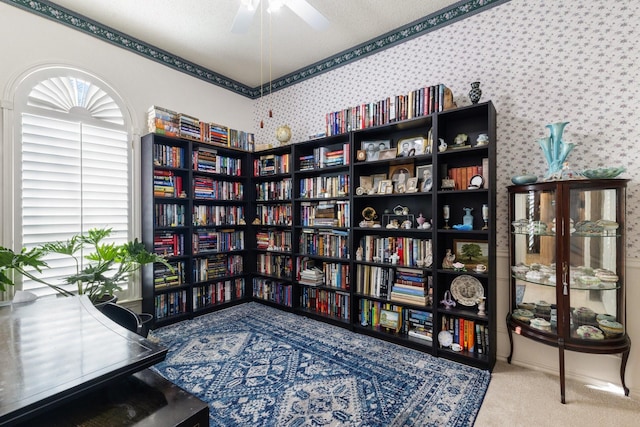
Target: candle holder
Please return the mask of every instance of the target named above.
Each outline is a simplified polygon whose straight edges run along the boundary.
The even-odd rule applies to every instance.
[[[482,207],[482,218],[484,222],[484,227],[483,225],[482,230],[488,230],[488,229],[489,209],[487,204],[483,204]]]
[[[443,205],[443,217],[445,221],[444,229],[450,229],[450,227],[448,224],[448,222],[450,218],[450,206],[448,205]]]

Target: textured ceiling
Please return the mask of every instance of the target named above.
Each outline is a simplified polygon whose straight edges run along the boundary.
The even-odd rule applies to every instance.
[[[502,0],[468,0],[464,1],[442,0],[306,0],[328,19],[330,24],[326,30],[318,31],[312,28],[290,9],[286,7],[273,14],[266,13],[267,0],[262,0],[247,33],[232,33],[231,27],[242,0],[58,0],[54,2],[28,0],[0,0],[32,11],[151,57],[156,60],[248,96],[255,96],[260,86],[273,82],[274,91],[300,79],[299,75],[276,84],[277,80],[327,59],[332,63],[301,74],[303,78],[377,50],[478,11]],[[364,44],[368,45],[353,55],[353,49]],[[99,24],[97,31],[94,25],[86,25],[87,21]],[[402,30],[410,24],[414,26],[408,31]],[[427,25],[424,17],[433,17]],[[116,37],[108,30],[116,30]]]

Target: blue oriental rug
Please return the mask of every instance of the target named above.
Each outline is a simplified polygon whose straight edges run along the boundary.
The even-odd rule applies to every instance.
[[[484,397],[490,380],[490,373],[370,337],[257,303],[246,303],[152,331],[149,337],[169,347],[167,359],[153,367],[158,373],[208,403],[210,410],[210,426],[472,426]]]

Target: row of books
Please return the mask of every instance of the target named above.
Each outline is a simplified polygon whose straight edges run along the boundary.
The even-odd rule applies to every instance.
[[[280,174],[286,174],[290,173],[290,154],[286,153],[278,155],[274,154],[262,155],[258,158],[254,160],[254,176],[266,176]]]
[[[347,196],[349,194],[350,182],[350,174],[340,174],[333,176],[322,176],[305,178],[300,180],[300,198],[306,198],[335,197]]]
[[[187,312],[187,290],[185,289],[160,294],[155,296],[154,307],[155,305],[155,316],[156,320],[159,320],[181,314]]]
[[[244,217],[245,212],[243,206],[230,206],[208,205],[193,205],[193,225],[200,226],[217,226],[238,225]]]
[[[442,84],[418,88],[406,94],[393,96],[374,102],[365,103],[326,114],[325,120],[326,124],[326,135],[330,136],[344,133],[354,130],[365,129],[370,127],[384,125],[389,123],[427,115],[454,107],[452,91]]]
[[[242,176],[242,159],[218,154],[216,150],[209,149],[202,147],[200,147],[192,153],[193,169],[200,172],[207,172],[225,175],[236,176]]]
[[[282,226],[291,225],[292,217],[292,208],[290,204],[284,204],[280,205],[258,205],[256,208],[256,218],[259,219],[262,225],[267,225]]]
[[[176,168],[185,168],[185,161],[184,148],[170,145],[154,144],[153,149],[153,157],[155,166],[171,167]]]
[[[321,263],[307,257],[298,257],[296,263],[297,279],[301,284],[315,286],[326,286],[344,290],[350,290],[349,275],[349,265],[344,263],[326,262]]]
[[[176,175],[173,171],[163,170],[154,170],[153,186],[154,190],[154,197],[179,197],[183,191],[183,183],[182,176]]]
[[[153,272],[154,286],[156,289],[168,287],[179,286],[187,283],[185,261],[179,260],[169,260],[168,263],[171,267],[171,269],[160,263],[155,263],[153,267]]]
[[[309,255],[349,259],[348,235],[347,231],[331,229],[303,229],[300,235],[299,249],[301,254]]]
[[[194,191],[194,199],[215,200],[243,200],[244,195],[243,184],[239,182],[222,181],[216,180],[210,177],[206,177],[198,176],[193,179]]]
[[[199,230],[193,233],[192,238],[192,250],[194,254],[206,252],[225,252],[245,249],[244,248],[244,230]]]
[[[256,183],[256,201],[290,200],[292,197],[292,178],[285,178],[278,181],[268,181]]]
[[[449,330],[453,337],[453,343],[457,343],[461,346],[462,350],[470,353],[485,354],[489,353],[489,327],[483,323],[455,316],[443,315],[441,330]]]
[[[203,282],[227,276],[231,276],[241,274],[243,273],[243,257],[240,255],[233,255],[221,253],[222,254],[211,254],[204,257],[199,257],[193,260],[193,277],[195,282]]]
[[[483,188],[488,188],[489,184],[488,177],[485,178],[485,168],[481,165],[475,165],[473,166],[448,168],[447,173],[448,177],[454,180],[455,185],[454,190],[464,190],[468,189],[472,177],[478,175],[483,176]],[[488,159],[483,159],[483,163],[486,163],[486,171],[488,171]]]
[[[246,132],[241,130],[231,129],[226,126],[214,123],[202,121],[195,117],[180,113],[158,106],[151,106],[148,111],[147,117],[148,131],[154,133],[171,137],[178,137],[206,143],[217,144],[226,147],[240,149],[246,151],[254,151],[255,145],[255,137],[253,133]]]
[[[194,287],[192,292],[193,310],[202,309],[217,304],[239,299],[244,298],[245,278],[236,278],[200,286]]]
[[[344,292],[321,289],[304,286],[300,291],[300,307],[327,316],[332,316],[347,321],[350,319],[350,295]]]
[[[292,307],[292,285],[277,282],[271,279],[263,278],[253,278],[253,297],[272,302],[289,307]]]
[[[313,153],[305,155],[299,157],[299,165],[298,170],[302,171],[307,170],[311,170],[337,166],[348,165],[350,160],[350,143],[345,143],[338,146],[324,147],[318,147],[313,149]]]
[[[292,234],[290,230],[263,230],[257,232],[256,239],[256,245],[257,249],[262,250],[285,251],[290,251],[292,247]]]
[[[185,235],[168,231],[159,231],[154,236],[154,253],[168,257],[173,256],[180,256],[184,254],[184,236]]]
[[[422,239],[406,237],[367,235],[360,240],[360,247],[364,248],[363,253],[363,261],[385,263],[392,262],[392,256],[397,256],[397,265],[412,267],[417,267],[419,261],[432,256],[432,246],[431,239]]]
[[[268,275],[274,277],[290,280],[293,278],[292,256],[274,253],[261,253],[256,255],[256,270],[258,274]]]
[[[172,227],[185,226],[185,213],[186,207],[184,204],[168,203],[156,203],[154,206],[154,227]]]
[[[340,200],[336,201],[330,200],[317,202],[302,202],[300,206],[300,225],[307,227],[350,227],[350,221],[349,202],[345,200]]]

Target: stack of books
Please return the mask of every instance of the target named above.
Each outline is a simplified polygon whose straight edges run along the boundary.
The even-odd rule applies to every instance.
[[[405,309],[407,332],[408,336],[428,341],[433,341],[433,317],[432,313],[408,308],[409,309]]]
[[[177,112],[164,108],[156,106],[151,106],[148,111],[148,132],[154,133],[171,137],[177,137],[179,133],[179,121]]]
[[[317,206],[315,210],[315,215],[313,223],[314,226],[336,226],[337,224],[336,211],[335,202],[320,202]]]
[[[405,268],[400,267],[396,269],[396,275],[389,298],[393,301],[423,306],[430,305],[431,299],[429,282],[431,277],[427,275],[421,270]]]
[[[323,282],[324,275],[323,271],[319,270],[320,269],[314,267],[310,269],[305,269],[300,272],[300,276],[299,281],[302,284],[312,286],[316,286],[323,285],[324,281]]]
[[[184,114],[179,114],[179,135],[181,138],[190,139],[198,141],[201,141],[202,136],[201,133],[200,120],[194,117],[189,116]]]
[[[228,127],[220,125],[213,123],[209,123],[209,142],[212,143],[219,144],[224,146],[228,146]]]

